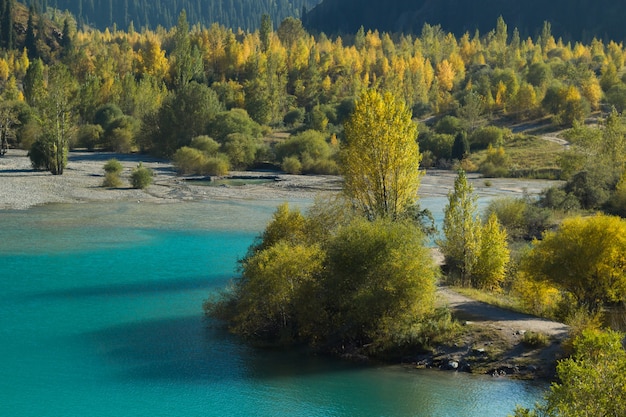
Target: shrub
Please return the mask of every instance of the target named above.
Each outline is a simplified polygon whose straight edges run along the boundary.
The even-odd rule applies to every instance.
[[[506,137],[510,134],[510,130],[496,127],[497,126],[486,126],[473,132],[469,139],[471,145],[473,149],[483,149],[489,147],[487,146],[499,147],[503,145]]]
[[[28,154],[31,161],[32,167],[37,170],[49,170],[51,165],[51,153],[50,146],[49,142],[44,139],[37,139],[33,144]]]
[[[549,336],[543,333],[528,331],[524,333],[522,338],[522,342],[525,346],[536,348],[548,346],[550,344],[550,340]]]
[[[244,169],[250,166],[254,163],[259,145],[259,141],[256,139],[248,135],[238,133],[234,133],[227,136],[222,146],[223,152],[227,155],[232,166]]]
[[[221,155],[216,156],[207,158],[206,162],[203,169],[203,172],[209,175],[218,176],[222,176],[228,174],[230,168],[228,160],[225,156]]]
[[[173,157],[173,162],[176,169],[179,174],[184,175],[194,174],[199,175],[203,174],[207,163],[207,157],[203,152],[197,149],[189,147],[182,147],[176,151]]]
[[[131,184],[133,188],[138,189],[144,189],[148,187],[152,183],[153,179],[153,172],[151,169],[144,167],[142,163],[138,163],[140,164],[132,171],[131,176]]]
[[[106,171],[104,180],[102,186],[108,188],[116,188],[121,186],[122,182],[118,174],[116,173],[111,172],[107,172]]]
[[[89,150],[93,150],[100,144],[104,131],[100,125],[96,124],[87,124],[80,127],[77,134],[77,142],[79,147],[84,147]]]
[[[302,171],[302,164],[298,158],[294,156],[290,156],[283,159],[281,166],[282,170],[290,174],[300,174]]]
[[[287,126],[294,126],[300,124],[304,121],[304,115],[305,117],[304,109],[298,108],[292,110],[285,114],[283,121]]]
[[[105,173],[110,173],[118,175],[122,172],[123,168],[122,164],[116,159],[114,158],[107,161],[108,162],[104,165],[104,169]]]
[[[219,150],[220,144],[216,141],[208,136],[204,135],[193,137],[189,147],[199,150],[203,152],[209,156],[215,156]]]
[[[502,147],[496,149],[489,145],[485,159],[480,163],[480,172],[487,177],[505,177],[509,174],[510,157],[507,155]]]

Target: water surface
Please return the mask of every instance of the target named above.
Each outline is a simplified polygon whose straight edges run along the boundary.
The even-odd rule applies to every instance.
[[[539,397],[542,388],[522,382],[435,371],[414,371],[392,366],[365,367],[327,358],[284,352],[251,349],[208,323],[202,316],[201,305],[208,295],[224,288],[235,273],[237,262],[275,210],[276,200],[162,204],[117,203],[44,206],[24,211],[0,212],[0,413],[4,416],[264,416],[507,416],[517,403],[532,405]],[[439,201],[426,202],[437,207]]]

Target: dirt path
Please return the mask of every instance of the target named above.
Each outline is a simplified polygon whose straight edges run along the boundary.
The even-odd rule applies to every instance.
[[[444,302],[449,306],[456,316],[468,322],[479,323],[486,323],[493,327],[512,334],[519,334],[528,331],[545,334],[555,339],[562,340],[567,337],[570,328],[564,324],[504,309],[471,299],[452,290],[446,287],[439,287],[438,293]]]
[[[448,346],[439,346],[433,354],[421,360],[418,365],[468,371],[476,373],[486,373],[496,377],[509,376],[531,379],[538,378],[549,379],[554,377],[556,361],[563,357],[563,341],[568,337],[569,327],[564,324],[504,309],[471,299],[445,287],[438,287],[439,303],[450,308],[455,319],[464,324],[460,340],[456,340]],[[543,346],[530,346],[524,343],[524,336],[528,331],[547,336],[548,343]]]

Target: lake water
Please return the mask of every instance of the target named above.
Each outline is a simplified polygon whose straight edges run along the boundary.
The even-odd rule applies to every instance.
[[[13,417],[134,416],[452,416],[476,417],[505,416],[518,404],[531,405],[540,398],[543,388],[530,383],[446,372],[409,370],[396,366],[361,366],[328,358],[248,348],[226,333],[210,327],[202,316],[201,305],[210,293],[224,288],[235,273],[236,262],[265,225],[279,201],[244,201],[162,204],[118,203],[44,206],[24,211],[0,211],[0,415]],[[422,201],[422,206],[438,206],[440,201]]]

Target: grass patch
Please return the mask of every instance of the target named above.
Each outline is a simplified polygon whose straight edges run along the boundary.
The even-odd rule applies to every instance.
[[[458,293],[475,300],[501,308],[511,310],[517,312],[528,314],[517,299],[508,295],[501,293],[493,293],[473,288],[461,287],[452,287],[453,290]]]
[[[510,159],[510,164],[509,169],[512,173],[519,172],[523,174],[528,173],[534,178],[538,178],[544,176],[554,176],[554,173],[560,171],[556,163],[558,157],[564,150],[563,146],[547,140],[542,139],[536,136],[519,134],[513,136],[513,138],[505,143],[504,148],[506,154]],[[482,150],[470,155],[471,162],[478,166],[485,158],[487,154],[487,150]]]
[[[544,333],[528,331],[522,336],[522,343],[528,347],[537,348],[548,346],[550,343],[550,337]]]

